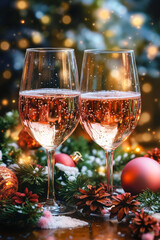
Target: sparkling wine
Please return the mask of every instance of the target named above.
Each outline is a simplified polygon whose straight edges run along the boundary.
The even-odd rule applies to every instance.
[[[102,92],[83,93],[81,96],[81,122],[85,129],[92,139],[104,149],[106,150],[114,149],[124,141],[130,134],[135,128],[139,119],[141,110],[141,99],[139,93],[130,92],[112,91],[100,91]]]
[[[19,110],[21,119],[25,127],[32,135],[44,148],[49,149],[54,149],[64,141],[65,141],[67,137],[71,134],[76,127],[78,123],[80,112],[79,106],[80,104],[80,96],[79,92],[75,91],[66,90],[42,89],[36,89],[38,90],[21,91],[19,98]]]

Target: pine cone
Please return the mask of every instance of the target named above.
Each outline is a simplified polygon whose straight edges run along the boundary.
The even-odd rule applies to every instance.
[[[134,236],[142,237],[141,236],[142,234],[150,232],[154,232],[155,236],[157,236],[159,235],[160,229],[158,220],[151,216],[145,213],[144,214],[143,208],[140,213],[136,212],[135,215],[136,216],[132,219],[132,223],[129,226],[130,229]]]
[[[154,148],[154,149],[151,150],[153,151],[148,151],[146,155],[144,156],[147,157],[151,158],[155,160],[159,163],[160,163],[160,150],[158,148]]]
[[[25,205],[27,200],[32,203],[38,203],[38,198],[40,197],[36,194],[32,194],[32,191],[29,192],[27,187],[25,190],[25,193],[16,192],[15,194],[16,195],[12,197],[12,204],[14,205],[18,205],[16,204],[20,205],[23,204],[21,205]]]
[[[110,213],[110,218],[112,218],[116,216],[117,215],[118,222],[119,221],[121,221],[129,212],[130,211],[134,213],[137,210],[138,206],[140,203],[134,199],[138,196],[131,196],[131,193],[123,193],[125,194],[114,196],[111,197],[115,200],[112,201],[113,208],[112,206]]]
[[[111,186],[107,186],[109,185],[104,183],[104,182],[99,184],[101,185],[100,186],[104,188],[105,192],[112,194],[112,193],[114,190],[114,185],[113,188]]]
[[[87,185],[88,190],[84,190],[79,188],[79,193],[80,191],[81,195],[75,195],[75,198],[78,200],[77,205],[78,209],[82,209],[82,212],[86,214],[87,215],[94,212],[95,213],[101,213],[102,209],[103,211],[104,206],[110,207],[111,206],[111,202],[109,198],[107,198],[111,195],[108,193],[106,193],[103,187],[101,187],[97,189],[96,188],[95,186]]]

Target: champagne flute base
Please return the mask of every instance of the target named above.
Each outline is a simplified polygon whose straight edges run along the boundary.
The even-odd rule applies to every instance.
[[[42,203],[43,207],[43,210],[46,210],[51,212],[52,216],[61,215],[68,215],[73,214],[76,210],[76,208],[65,203],[60,201],[56,201],[54,204]]]

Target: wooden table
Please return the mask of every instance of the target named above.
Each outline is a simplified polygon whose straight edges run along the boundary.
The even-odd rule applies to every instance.
[[[132,238],[127,223],[118,223],[115,221],[109,221],[106,219],[102,217],[97,217],[83,218],[78,216],[78,218],[80,218],[88,222],[88,226],[77,228],[68,229],[46,230],[35,229],[31,231],[32,230],[18,230],[0,229],[0,240],[19,240],[23,239],[32,240],[44,240],[42,239],[51,240],[123,240],[132,240],[135,238]],[[75,218],[78,215],[74,215]]]

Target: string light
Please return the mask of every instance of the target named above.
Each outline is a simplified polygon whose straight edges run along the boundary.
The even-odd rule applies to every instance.
[[[132,149],[130,148],[132,147],[128,146],[124,149],[128,152]]]
[[[23,164],[28,165],[32,163],[32,159],[30,155],[28,155],[22,154],[18,161],[20,163],[18,164]]]
[[[3,51],[5,51],[9,50],[10,46],[10,43],[6,41],[2,41],[0,46]]]
[[[29,3],[27,1],[23,0],[18,0],[16,3],[16,8],[20,10],[24,10],[28,8],[29,7]]]
[[[21,19],[20,22],[21,24],[25,24],[25,20],[23,19]]]
[[[17,101],[14,99],[13,98],[12,103],[15,103]]]
[[[7,99],[3,99],[2,101],[2,105],[5,106],[7,106],[9,102],[8,101]]]
[[[104,166],[100,166],[98,169],[98,171],[99,175],[104,176],[105,176],[105,172],[106,170]]]
[[[142,152],[141,151],[141,148],[139,146],[135,148],[135,152],[138,153]]]
[[[70,24],[72,20],[70,16],[68,15],[64,15],[62,19],[62,22],[67,25],[68,24]]]
[[[144,23],[145,19],[143,15],[141,14],[134,14],[136,15],[132,15],[130,19],[131,25],[134,27],[139,28],[137,29],[141,28],[141,27]]]

